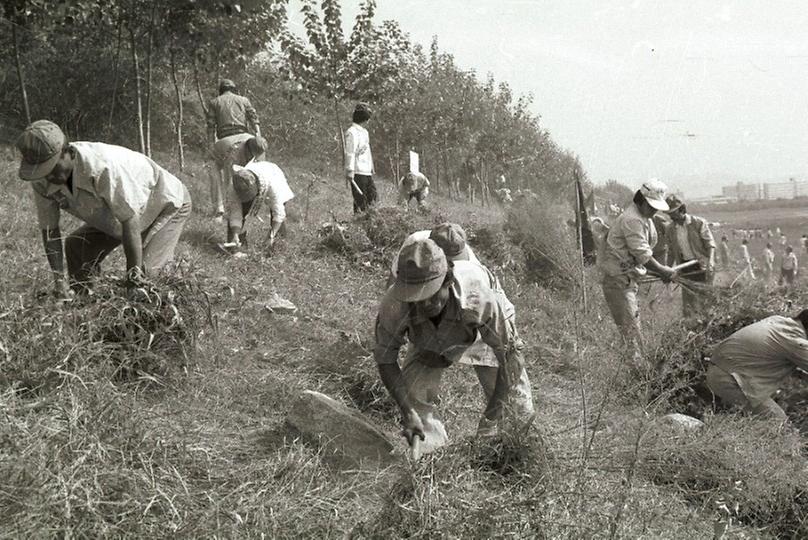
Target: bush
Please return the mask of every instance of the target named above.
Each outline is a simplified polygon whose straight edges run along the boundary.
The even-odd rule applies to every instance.
[[[520,247],[524,251],[527,277],[541,285],[566,289],[573,288],[580,274],[580,261],[573,228],[566,223],[574,213],[565,205],[555,202],[547,198],[533,197],[526,197],[517,201],[509,208],[505,230],[512,243]]]

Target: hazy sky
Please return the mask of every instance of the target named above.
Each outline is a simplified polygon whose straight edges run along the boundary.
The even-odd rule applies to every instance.
[[[527,0],[378,0],[376,20],[395,19],[414,41],[427,45],[435,34],[442,49],[453,54],[461,68],[475,68],[482,78],[489,71],[499,80],[508,82],[516,92],[534,94],[533,110],[557,143],[577,154],[594,182],[615,178],[631,185],[655,175],[693,196],[719,192],[718,186],[738,179],[763,181],[808,176],[808,5],[797,1],[722,1]],[[360,1],[342,0],[346,27],[350,27]],[[293,0],[289,12],[296,11],[298,4]]]

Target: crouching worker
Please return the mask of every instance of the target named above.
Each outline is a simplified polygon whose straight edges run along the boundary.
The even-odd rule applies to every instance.
[[[411,445],[416,437],[424,441],[422,452],[429,452],[448,443],[448,437],[437,410],[441,378],[444,370],[458,361],[475,342],[478,335],[492,350],[498,366],[494,388],[478,426],[478,435],[491,435],[505,418],[513,418],[526,425],[533,419],[533,405],[529,395],[518,395],[513,391],[524,369],[523,344],[519,338],[514,323],[514,308],[502,292],[497,289],[493,276],[480,265],[459,260],[450,265],[443,251],[434,241],[428,239],[410,244],[403,249],[399,258],[396,281],[382,299],[376,321],[374,355],[382,382],[400,408],[404,435]],[[398,353],[406,338],[409,343],[407,356],[401,368],[398,363]]]
[[[406,247],[415,242],[430,239],[439,246],[450,264],[459,261],[467,261],[482,266],[486,272],[490,273],[488,269],[480,262],[473,250],[466,240],[466,234],[463,228],[455,223],[445,222],[431,229],[414,232],[406,238],[399,252],[394,258],[391,268],[391,274],[388,280],[387,289],[394,283],[398,272],[398,263],[401,253]],[[490,401],[494,393],[497,378],[498,362],[491,348],[478,336],[474,343],[465,350],[457,363],[472,366],[481,385],[486,403]],[[527,372],[523,367],[512,391],[514,399],[521,399],[525,409],[533,412],[531,387]],[[498,280],[494,276],[493,281],[495,291],[504,297],[504,293]]]
[[[795,317],[771,316],[738,330],[719,344],[713,352],[706,378],[708,387],[724,404],[738,406],[748,412],[768,419],[778,424],[784,423],[787,419],[785,411],[771,398],[782,383],[799,368],[808,371],[808,338],[805,331],[808,321],[808,310],[803,310]]]
[[[401,180],[399,184],[399,202],[408,207],[412,199],[415,199],[419,210],[424,210],[426,207],[426,199],[429,193],[430,182],[425,175],[419,172],[408,172]]]
[[[231,187],[228,194],[227,239],[229,245],[235,245],[235,252],[239,252],[239,247],[247,247],[246,220],[249,215],[257,215],[264,202],[268,202],[270,211],[271,225],[269,236],[269,247],[273,246],[278,233],[286,219],[285,204],[294,197],[283,171],[274,163],[264,161],[248,163],[245,168],[234,164]]]
[[[145,275],[155,273],[173,259],[175,249],[192,206],[189,192],[181,181],[144,155],[122,147],[95,142],[68,142],[60,128],[50,121],[39,120],[26,127],[15,143],[23,156],[18,176],[31,184],[48,262],[53,273],[57,297],[67,297],[68,289],[64,279],[64,261],[66,257],[70,285],[75,292],[87,292],[89,279],[109,253],[122,243],[126,260],[127,286],[133,290],[141,285]],[[59,223],[61,209],[86,222],[62,241]]]

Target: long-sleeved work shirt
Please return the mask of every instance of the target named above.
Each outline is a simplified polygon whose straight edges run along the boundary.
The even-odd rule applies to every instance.
[[[420,313],[414,304],[400,302],[393,297],[389,290],[382,300],[376,320],[374,358],[378,364],[391,364],[397,361],[399,350],[407,340],[419,351],[428,351],[441,355],[451,363],[457,362],[478,337],[492,349],[499,365],[505,365],[516,346],[517,337],[513,324],[515,313],[514,307],[501,290],[497,290],[494,276],[479,264],[466,261],[456,261],[454,265],[454,280],[451,286],[448,302],[437,325],[429,318]]]
[[[144,155],[123,147],[94,142],[76,142],[69,144],[75,153],[72,175],[72,190],[66,185],[53,185],[43,179],[31,182],[40,228],[51,229],[59,226],[60,211],[64,210],[104,233],[116,238],[122,238],[122,223],[135,216],[139,217],[142,231],[151,228],[162,214],[173,213],[181,207],[188,197],[186,188],[181,181]]]
[[[652,219],[641,216],[636,204],[632,203],[615,221],[608,232],[600,268],[606,276],[615,277],[628,275],[650,260],[653,255],[653,249],[658,241],[658,234]]]
[[[739,330],[723,341],[713,351],[712,362],[725,371],[732,374],[746,396],[752,403],[769,398],[778,389],[782,382],[798,368],[808,370],[808,338],[801,322],[790,317],[778,316],[771,316]]]
[[[353,177],[356,174],[368,176],[372,176],[374,172],[373,161],[370,145],[368,131],[361,125],[354,123],[346,130],[345,137],[345,153],[344,160],[346,175]]]
[[[257,113],[248,98],[241,96],[230,91],[226,91],[209,102],[206,118],[209,136],[214,136],[219,139],[235,134],[247,132],[255,133],[259,124]]]

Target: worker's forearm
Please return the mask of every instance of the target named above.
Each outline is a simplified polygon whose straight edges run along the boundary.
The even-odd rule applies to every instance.
[[[122,243],[126,260],[127,277],[133,269],[138,268],[142,270],[143,263],[142,258],[142,244],[140,220],[138,216],[137,215],[122,223]]]
[[[377,364],[381,380],[391,396],[400,408],[402,416],[408,416],[412,408],[402,377],[401,369],[397,363],[391,363],[389,364]]]
[[[60,230],[57,226],[56,228],[46,229],[42,229],[42,239],[47,259],[55,279],[62,279],[64,275],[64,253]]]
[[[671,268],[657,261],[655,258],[652,257],[644,264],[647,269],[660,274],[665,274],[671,272]]]

